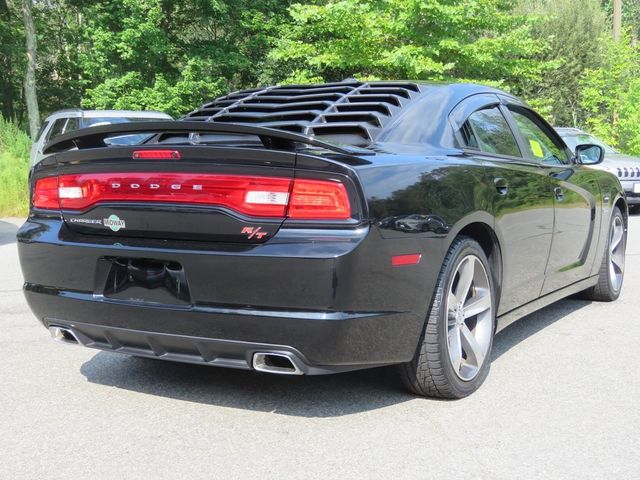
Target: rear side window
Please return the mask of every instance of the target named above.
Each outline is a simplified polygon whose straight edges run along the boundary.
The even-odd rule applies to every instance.
[[[492,107],[479,110],[471,114],[463,126],[461,132],[467,148],[478,149],[484,152],[509,156],[520,157],[521,153],[517,144],[516,140],[503,115],[497,107]]]

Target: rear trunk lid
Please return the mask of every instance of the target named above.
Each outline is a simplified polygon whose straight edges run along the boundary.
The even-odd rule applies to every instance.
[[[363,199],[357,176],[350,165],[369,163],[361,157],[365,152],[331,144],[300,134],[251,125],[186,121],[135,123],[94,127],[61,135],[45,146],[43,153],[48,156],[33,171],[33,212],[47,214],[54,210],[60,212],[69,230],[86,234],[120,237],[136,237],[179,240],[196,240],[253,244],[265,242],[274,236],[287,219],[287,224],[314,228],[356,226],[363,220]],[[146,139],[141,146],[115,146],[108,141],[114,136],[144,134]],[[301,145],[307,146],[306,153],[298,153]]]
[[[244,243],[262,243],[274,236],[284,221],[287,201],[293,180],[296,154],[291,152],[244,148],[155,145],[147,147],[114,147],[62,152],[56,156],[60,202],[63,219],[69,229],[80,233],[111,236]]]

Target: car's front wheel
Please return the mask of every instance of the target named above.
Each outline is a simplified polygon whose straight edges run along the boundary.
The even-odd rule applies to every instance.
[[[415,356],[412,361],[401,366],[402,376],[407,387],[416,394],[444,398],[462,398],[476,391],[488,375],[495,324],[495,290],[487,258],[479,244],[469,237],[461,236],[454,241],[446,257],[437,282],[435,293]]]
[[[614,207],[612,215],[610,220],[608,238],[599,272],[598,283],[593,287],[583,292],[582,296],[588,299],[598,301],[614,301],[619,297],[622,287],[624,276],[627,233],[625,220],[621,211],[618,207]]]

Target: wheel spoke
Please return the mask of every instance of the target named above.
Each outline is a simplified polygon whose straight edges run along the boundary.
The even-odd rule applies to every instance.
[[[467,297],[473,280],[474,272],[474,268],[475,268],[473,259],[467,257],[459,267],[459,276],[458,283],[455,290],[454,294],[457,299],[461,302],[465,301]]]
[[[611,255],[611,260],[612,264],[616,266],[619,270],[621,272],[623,271],[624,265],[624,254],[621,252],[616,252]]]
[[[473,359],[476,366],[479,367],[481,366],[484,359],[484,353],[482,347],[479,345],[474,336],[465,323],[460,326],[460,336],[462,345],[467,356],[467,361]]]
[[[456,372],[456,373],[460,371],[462,360],[462,352],[461,337],[460,328],[456,324],[449,332],[449,349],[450,359],[452,363],[453,368]]]
[[[465,304],[464,309],[464,318],[466,319],[475,316],[488,310],[491,308],[491,298],[487,291],[483,291],[484,295],[480,296],[473,297]]]
[[[621,242],[623,238],[623,230],[620,226],[614,225],[612,238],[610,244],[610,248],[612,252],[615,251]]]
[[[464,381],[469,381],[476,377],[486,358],[490,348],[493,329],[493,312],[491,283],[486,269],[483,262],[476,255],[470,254],[460,259],[452,274],[446,299],[446,309],[443,313],[442,321],[446,323],[446,329],[448,352],[450,364],[458,377]],[[473,330],[465,323],[467,318]]]
[[[458,303],[458,300],[453,291],[450,291],[448,295],[448,301],[447,308],[449,311],[453,311]]]

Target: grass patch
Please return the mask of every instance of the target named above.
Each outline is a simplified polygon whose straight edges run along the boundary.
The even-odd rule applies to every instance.
[[[27,216],[29,201],[28,183],[29,163],[29,155],[31,143],[28,135],[14,124],[0,117],[0,216]]]

